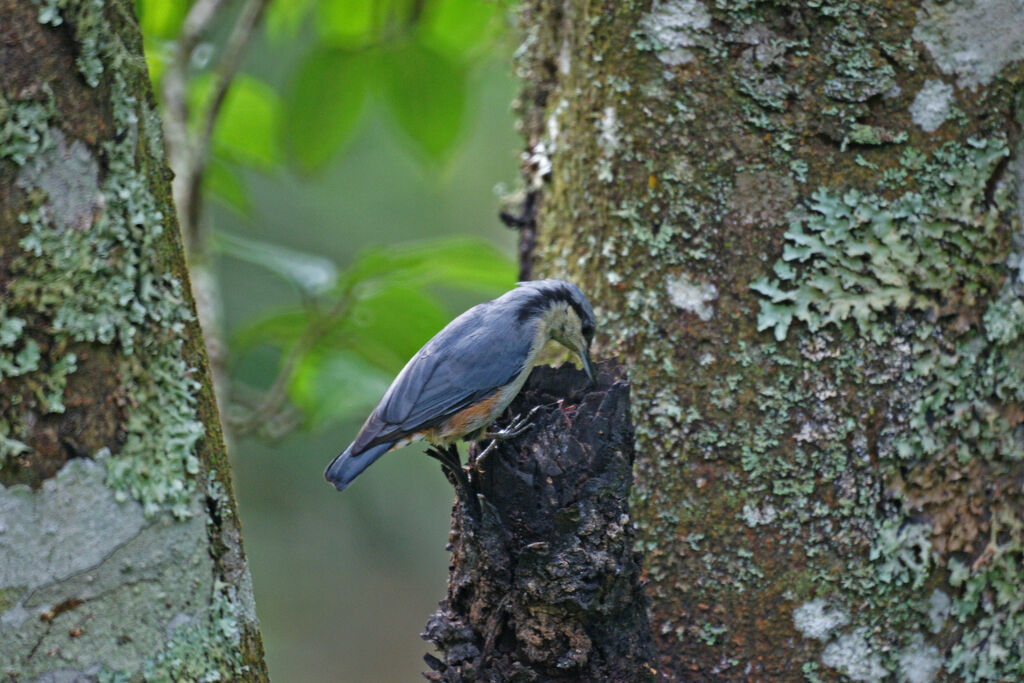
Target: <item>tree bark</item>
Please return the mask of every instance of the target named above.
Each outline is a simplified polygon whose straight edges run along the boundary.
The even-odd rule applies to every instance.
[[[161,133],[131,2],[0,0],[0,327],[0,678],[13,681],[172,680],[267,680],[230,475],[174,213]]]
[[[474,445],[470,458],[481,505],[462,499],[454,506],[451,539],[452,560],[447,597],[428,623],[424,637],[439,648],[444,660],[428,655],[429,680],[457,683],[473,681],[653,681],[653,648],[629,519],[628,496],[632,481],[633,433],[629,413],[629,386],[613,362],[597,366],[597,384],[591,387],[585,374],[571,367],[535,369],[506,415],[529,416],[531,427],[521,435],[499,443],[483,460]]]
[[[523,270],[574,280],[592,298],[599,322],[597,355],[617,359],[629,369],[637,445],[632,514],[639,538],[661,675],[669,679],[849,680],[1017,679],[1024,675],[1024,244],[1021,232],[1024,5],[1019,0],[900,3],[873,1],[772,2],[531,0],[522,9],[525,40],[519,58],[528,186],[540,189],[534,247]]]

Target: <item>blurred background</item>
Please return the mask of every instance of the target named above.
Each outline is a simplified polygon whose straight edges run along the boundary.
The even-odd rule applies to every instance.
[[[518,188],[520,141],[515,132],[512,11],[507,3],[481,0],[137,0],[147,57],[164,121],[178,207],[227,433],[240,511],[270,673],[275,681],[406,681],[419,679],[427,646],[418,636],[446,589],[448,554],[445,549],[453,492],[436,463],[410,447],[384,457],[341,495],[322,479],[323,468],[347,444],[406,359],[456,314],[513,286],[515,235],[497,219],[500,197]]]

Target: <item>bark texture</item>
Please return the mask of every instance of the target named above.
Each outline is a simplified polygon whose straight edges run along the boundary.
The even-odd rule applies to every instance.
[[[0,678],[6,680],[266,680],[266,672],[228,466],[174,213],[161,133],[131,2],[0,0],[0,551]]]
[[[599,322],[597,356],[615,357],[629,368],[637,442],[633,508],[662,675],[670,679],[840,680],[1013,680],[1024,676],[1024,244],[1020,229],[1024,6],[1019,0],[895,3],[869,0],[812,2],[685,0],[614,2],[532,0],[525,3],[519,66],[529,188],[540,187],[532,276],[571,278],[592,298]]]
[[[451,538],[452,562],[447,597],[428,623],[424,637],[440,649],[443,661],[428,654],[429,680],[450,682],[501,681],[653,680],[653,651],[628,510],[628,495],[632,480],[633,434],[629,413],[629,386],[617,365],[605,362],[598,367],[598,383],[591,388],[585,374],[568,366],[536,368],[506,414],[525,415],[539,405],[531,419],[532,429],[500,445],[480,463],[481,510],[478,517],[459,502],[454,510]]]

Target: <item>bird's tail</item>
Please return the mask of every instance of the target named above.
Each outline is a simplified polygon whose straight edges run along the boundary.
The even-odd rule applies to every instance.
[[[356,455],[351,455],[351,446],[335,458],[325,471],[325,478],[340,491],[344,490],[356,477],[380,457],[394,446],[393,442],[376,445]]]

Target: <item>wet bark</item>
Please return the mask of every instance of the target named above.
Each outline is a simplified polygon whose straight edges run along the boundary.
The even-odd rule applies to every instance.
[[[266,680],[267,675],[228,465],[174,211],[160,127],[131,2],[32,2],[0,0],[0,676],[5,680]]]
[[[524,272],[574,280],[593,301],[598,318],[597,357],[616,357],[629,370],[637,451],[631,513],[645,554],[643,569],[661,675],[669,679],[852,680],[1016,679],[1024,674],[1024,488],[1024,237],[1021,232],[1024,8],[1018,0],[903,3],[661,0],[630,3],[534,0],[524,3],[519,61],[526,186],[540,191]]]
[[[481,461],[474,457],[480,450],[474,445],[470,460],[481,473],[476,485],[481,492],[479,513],[461,501],[454,509],[450,542],[452,557],[447,597],[428,622],[424,637],[440,650],[441,659],[429,654],[427,679],[446,682],[499,681],[653,680],[653,651],[629,516],[628,495],[632,480],[633,432],[629,414],[629,385],[616,363],[599,364],[597,385],[591,387],[584,373],[566,366],[536,368],[506,416],[525,415],[536,407],[529,431],[500,444]]]

